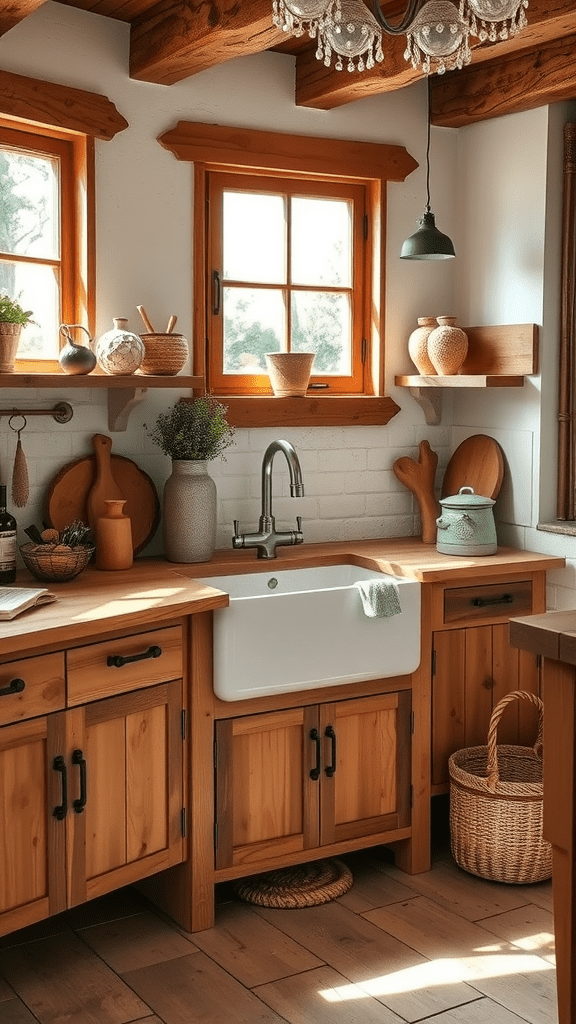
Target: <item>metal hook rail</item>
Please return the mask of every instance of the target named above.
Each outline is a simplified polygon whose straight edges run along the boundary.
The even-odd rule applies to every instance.
[[[71,405],[66,402],[60,402],[50,409],[21,409],[17,408],[5,409],[0,409],[0,417],[10,417],[21,416],[26,418],[30,416],[52,416],[57,423],[63,424],[69,422],[73,416],[73,410]]]

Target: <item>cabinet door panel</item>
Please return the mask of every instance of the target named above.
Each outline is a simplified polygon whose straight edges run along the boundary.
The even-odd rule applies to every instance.
[[[448,759],[452,753],[465,746],[465,689],[464,685],[466,664],[465,630],[452,630],[444,632],[439,632],[434,635],[434,657],[435,667],[432,690],[432,785],[444,784],[448,779]]]
[[[297,708],[289,710],[225,720],[216,723],[217,762],[217,836],[216,867],[226,867],[243,863],[256,865],[259,860],[294,852],[316,846],[318,841],[318,798],[319,780],[310,779],[310,770],[314,767],[317,745],[310,737],[310,732],[317,727],[317,713],[315,708]]]
[[[0,730],[0,860],[2,864],[0,877],[0,932],[5,933],[65,909],[65,850],[64,843],[65,819],[60,820],[52,814],[55,807],[62,804],[62,774],[54,771],[52,765],[62,733],[60,715],[53,715],[5,727]]]
[[[321,813],[321,845],[402,827],[409,824],[410,735],[409,723],[410,697],[408,692],[393,693],[322,705],[320,709],[320,725],[324,747]]]
[[[184,843],[181,830],[182,798],[182,739],[181,730],[182,682],[176,681],[98,702],[68,713],[68,751],[71,760],[73,749],[81,749],[86,761],[87,797],[85,810],[72,816],[69,831],[69,857],[72,864],[69,899],[71,905],[121,886],[184,860]]]
[[[487,730],[492,708],[492,693],[495,686],[492,657],[492,626],[483,626],[465,630],[465,676],[464,680],[465,692],[465,741],[464,746],[468,747],[485,744],[487,740]]]

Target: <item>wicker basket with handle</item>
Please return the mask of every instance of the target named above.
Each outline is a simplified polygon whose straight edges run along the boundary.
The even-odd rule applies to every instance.
[[[532,883],[548,879],[552,873],[552,856],[550,844],[544,840],[542,833],[543,790],[542,775],[543,706],[539,697],[531,693],[518,690],[507,694],[493,710],[489,725],[487,745],[459,750],[449,758],[450,788],[450,828],[452,853],[458,865],[470,873],[490,880],[518,884]],[[513,745],[497,745],[497,727],[505,709],[515,700],[526,700],[536,705],[539,711],[538,734],[533,748]]]

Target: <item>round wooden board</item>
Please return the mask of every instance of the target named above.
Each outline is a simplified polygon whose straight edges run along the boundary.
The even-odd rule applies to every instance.
[[[476,494],[495,499],[501,488],[504,472],[504,460],[502,450],[497,441],[488,435],[478,434],[465,439],[457,448],[450,459],[445,472],[442,485],[441,497],[457,495],[462,486],[471,486]]]
[[[156,532],[160,518],[160,504],[155,486],[150,477],[131,460],[119,455],[111,454],[112,475],[127,500],[123,510],[131,518],[134,554],[144,549]],[[48,525],[61,530],[78,518],[87,524],[86,501],[95,476],[95,456],[86,456],[65,465],[52,480],[47,491],[45,504]]]

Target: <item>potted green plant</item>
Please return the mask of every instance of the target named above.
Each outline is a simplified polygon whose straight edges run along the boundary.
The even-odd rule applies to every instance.
[[[225,450],[233,443],[234,429],[226,420],[227,407],[209,394],[190,400],[182,400],[166,412],[159,413],[153,429],[146,427],[149,437],[172,461],[172,472],[165,484],[163,498],[163,531],[164,553],[169,561],[186,563],[209,561],[215,547],[217,518],[216,511],[216,486],[207,469],[208,461],[224,456]]]
[[[32,323],[31,316],[31,311],[25,311],[17,301],[5,294],[0,296],[0,373],[14,372],[14,363],[19,343],[22,326]]]

